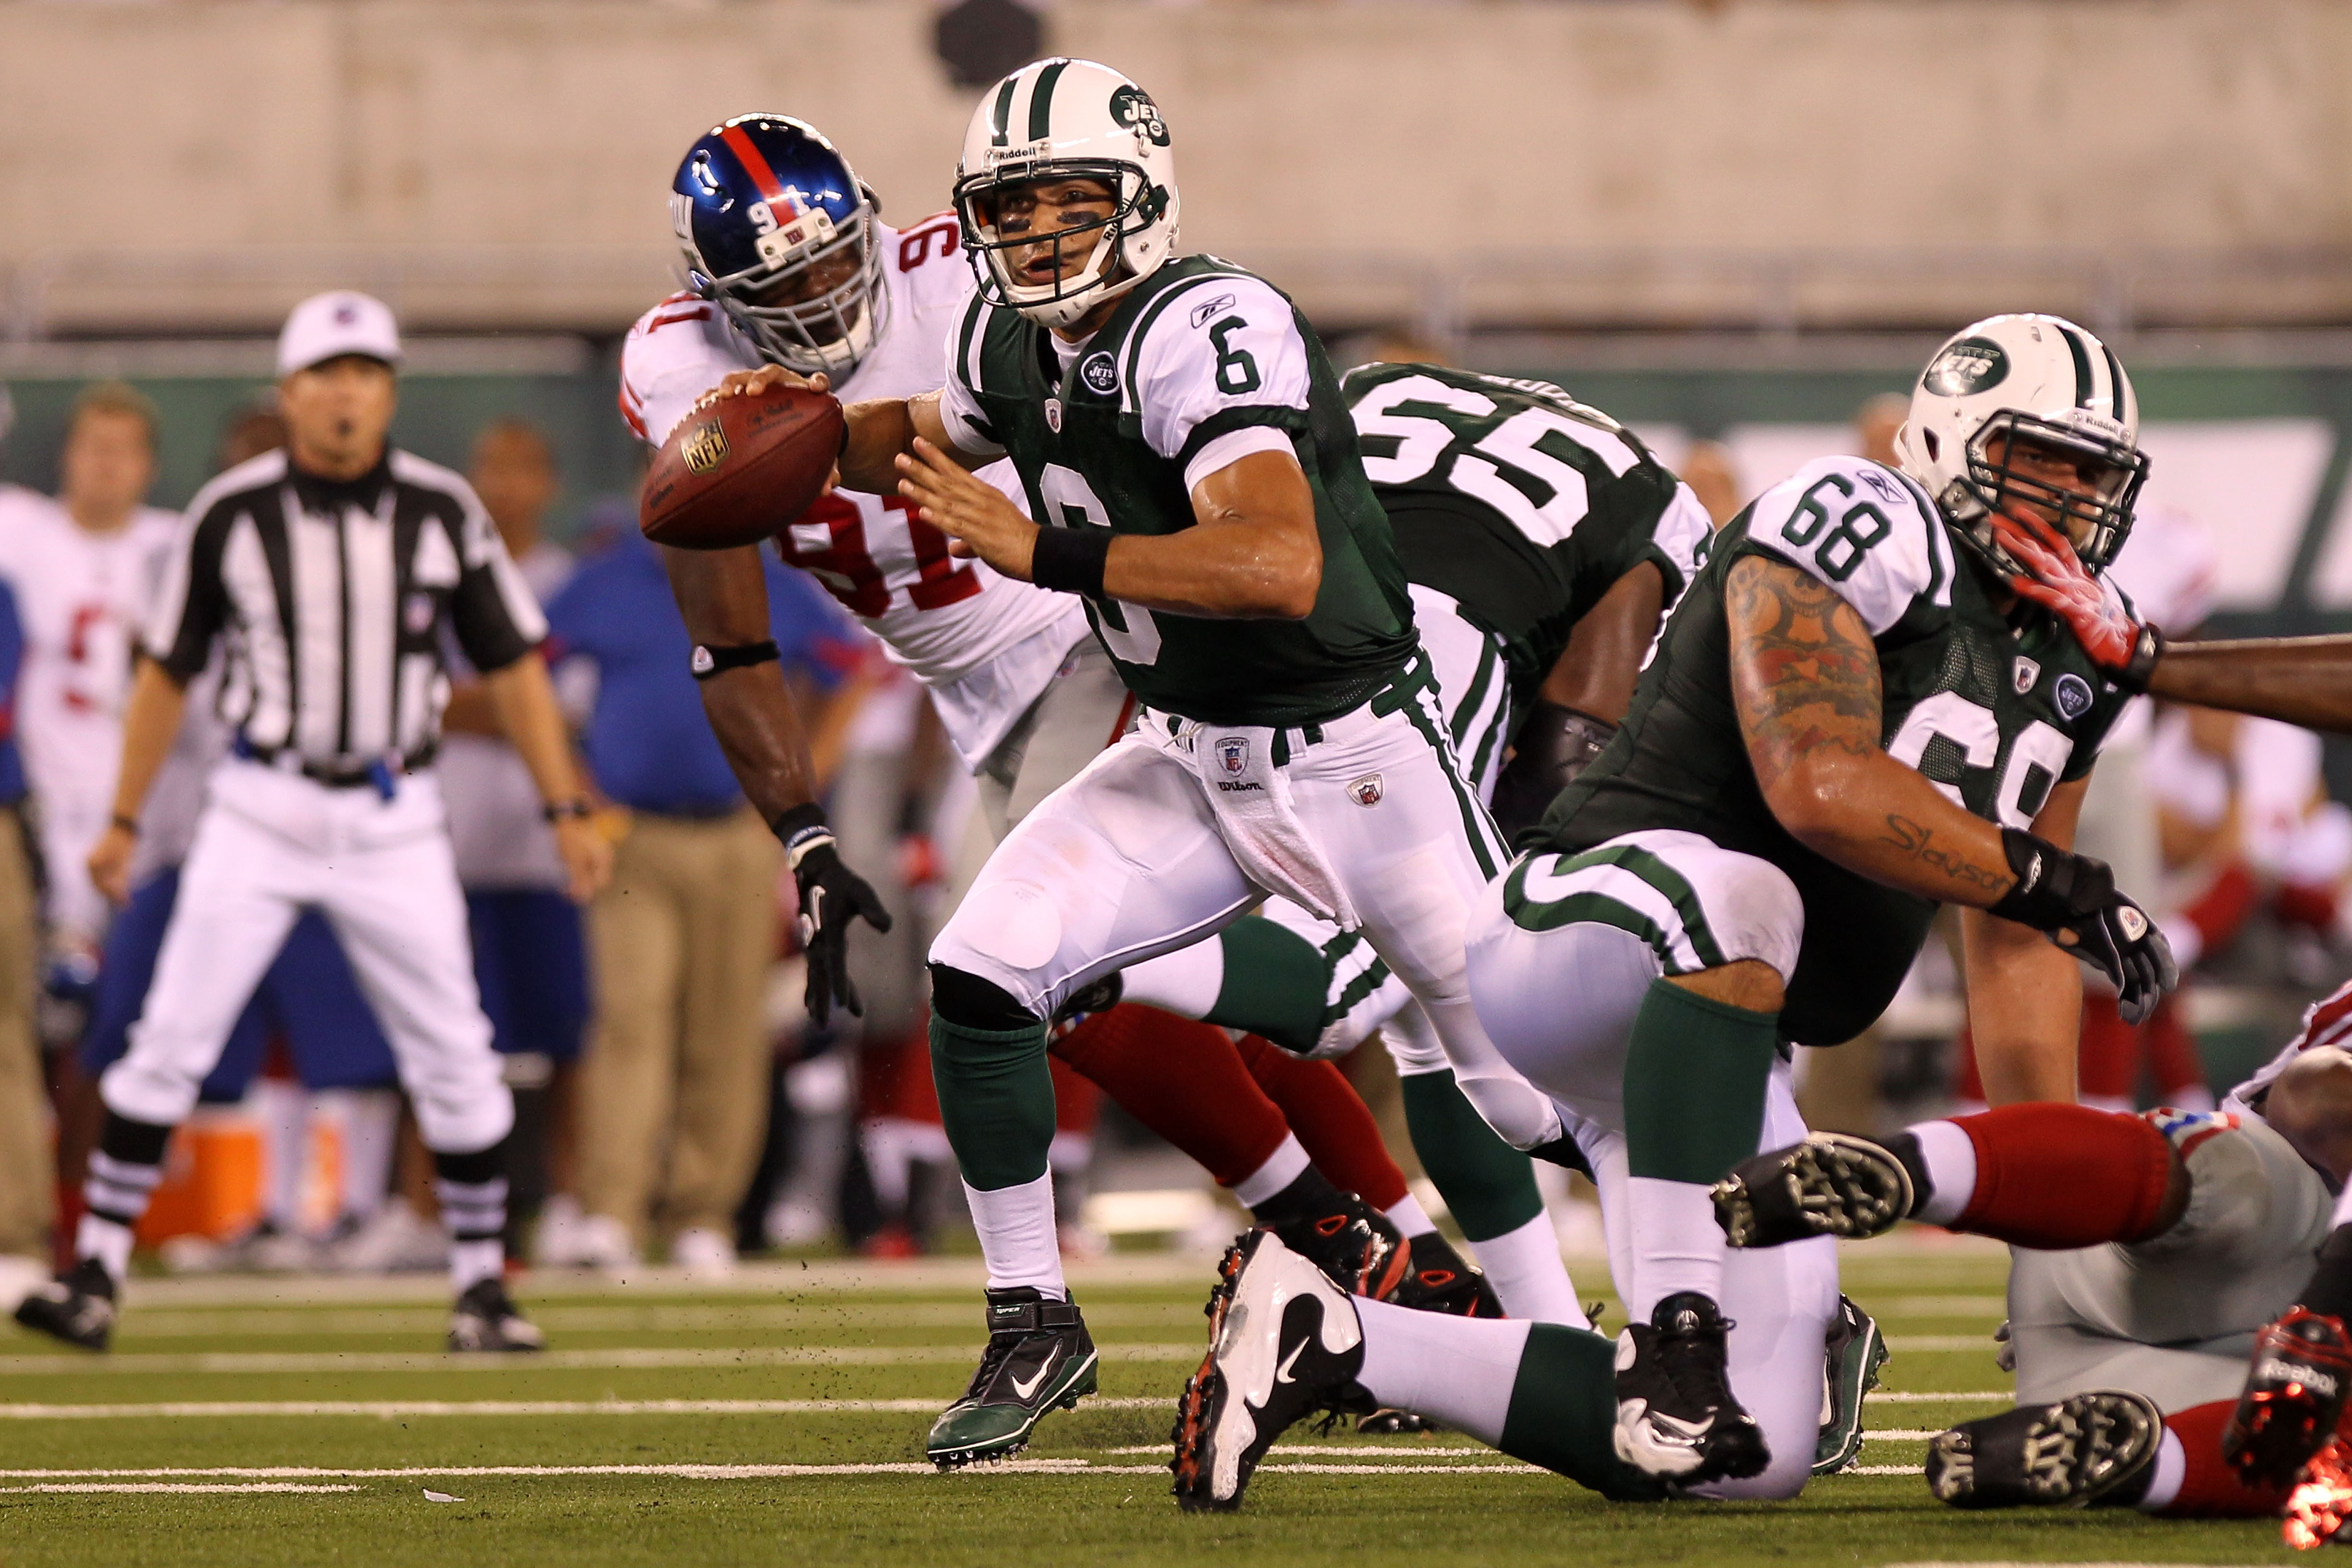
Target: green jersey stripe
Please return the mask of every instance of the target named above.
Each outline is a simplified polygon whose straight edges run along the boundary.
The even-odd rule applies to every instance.
[[[1703,967],[1717,967],[1728,962],[1710,929],[1704,908],[1688,881],[1658,854],[1636,845],[1624,844],[1602,847],[1560,862],[1554,874],[1564,875],[1602,866],[1612,867],[1632,875],[1667,900],[1684,926],[1684,934]]]
[[[1516,925],[1529,931],[1544,931],[1580,923],[1601,924],[1630,932],[1652,947],[1667,974],[1685,973],[1674,952],[1669,933],[1650,916],[1606,894],[1595,891],[1578,892],[1554,901],[1538,902],[1526,900],[1521,881],[1524,870],[1505,889],[1505,910]]]
[[[1478,666],[1466,691],[1449,720],[1448,728],[1458,749],[1467,742],[1469,727],[1486,699],[1500,661],[1496,640],[1491,635],[1483,639]]]
[[[1052,96],[1059,78],[1070,63],[1066,59],[1055,59],[1047,64],[1038,75],[1030,98],[1028,115],[1028,139],[1032,142],[1047,140],[1051,134],[1050,110]]]
[[[1499,871],[1501,858],[1488,815],[1464,784],[1449,742],[1431,710],[1434,705],[1432,691],[1425,689],[1402,706],[1402,710],[1440,757],[1465,823],[1466,837],[1484,877],[1491,880]]]

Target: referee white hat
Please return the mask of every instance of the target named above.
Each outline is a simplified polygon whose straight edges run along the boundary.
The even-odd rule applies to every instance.
[[[278,342],[277,361],[279,376],[289,375],[341,355],[361,354],[396,365],[402,357],[397,324],[390,308],[373,297],[354,291],[337,290],[313,296],[299,303],[288,316]]]

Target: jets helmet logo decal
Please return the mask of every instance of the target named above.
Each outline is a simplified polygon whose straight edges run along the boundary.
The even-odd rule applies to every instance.
[[[1169,131],[1155,104],[1142,89],[1131,83],[1125,83],[1113,91],[1108,107],[1111,117],[1119,125],[1132,129],[1139,140],[1147,139],[1155,145],[1165,146],[1171,144]]]
[[[1929,393],[1946,397],[1962,397],[1988,390],[2002,382],[2010,369],[2009,356],[2000,344],[1984,338],[1968,338],[1950,345],[1938,355],[1923,375],[1922,386]]]

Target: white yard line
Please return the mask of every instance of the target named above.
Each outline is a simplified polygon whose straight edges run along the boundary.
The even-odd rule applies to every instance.
[[[52,1355],[0,1356],[0,1377],[43,1374],[435,1372],[526,1372],[543,1368],[613,1370],[739,1366],[836,1366],[970,1363],[979,1352],[975,1342],[929,1346],[794,1346],[783,1347],[628,1348],[496,1354],[418,1352],[118,1352],[103,1356]],[[1106,1362],[1197,1362],[1202,1354],[1203,1341],[1181,1343],[1100,1343],[1097,1348]]]
[[[49,1493],[180,1494],[252,1493],[352,1493],[362,1490],[360,1486],[346,1484],[307,1484],[278,1482],[202,1484],[187,1483],[54,1482],[17,1487],[0,1487],[0,1494]]]
[[[6,1491],[125,1489],[186,1491],[245,1489],[320,1489],[285,1486],[287,1479],[396,1479],[591,1477],[662,1477],[692,1479],[758,1479],[840,1476],[940,1475],[929,1462],[880,1462],[824,1465],[682,1465],[527,1466],[359,1468],[285,1467],[57,1470],[0,1470],[0,1479],[38,1482],[33,1486],[0,1489]],[[971,1467],[943,1478],[956,1479],[1009,1474],[1097,1476],[1167,1476],[1167,1465],[1107,1465],[1075,1459],[1019,1459]],[[1259,1466],[1259,1473],[1353,1475],[1395,1475],[1396,1466],[1286,1463]],[[1413,1466],[1413,1474],[1549,1474],[1535,1466],[1490,1464]],[[148,1481],[144,1478],[236,1477],[277,1485],[235,1487]]]
[[[966,1303],[794,1304],[745,1302],[739,1304],[639,1304],[529,1307],[531,1319],[549,1332],[666,1332],[788,1329],[838,1333],[884,1329],[947,1328],[983,1331],[979,1312]],[[319,1336],[401,1332],[436,1333],[447,1325],[446,1308],[404,1305],[365,1308],[215,1307],[138,1311],[126,1320],[139,1338]],[[1202,1316],[1196,1303],[1161,1305],[1115,1303],[1087,1304],[1089,1327],[1190,1328]]]
[[[1864,1476],[1910,1475],[1922,1475],[1924,1467],[1920,1465],[1869,1465],[1853,1466],[1839,1473],[1844,1475]]]
[[[81,1419],[357,1416],[394,1419],[409,1417],[702,1415],[935,1414],[954,1396],[944,1394],[922,1399],[840,1399],[574,1401],[264,1401],[121,1404],[0,1404],[0,1420],[69,1420]],[[1173,1409],[1174,1397],[1088,1397],[1082,1408],[1099,1410]]]

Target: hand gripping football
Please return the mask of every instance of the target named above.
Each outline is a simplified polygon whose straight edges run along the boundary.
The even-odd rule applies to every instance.
[[[646,537],[660,543],[692,550],[724,550],[758,542],[778,532],[797,518],[825,490],[846,428],[839,402],[830,395],[801,387],[776,387],[762,393],[717,397],[682,420],[660,447],[640,491],[640,523]]]

